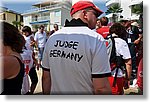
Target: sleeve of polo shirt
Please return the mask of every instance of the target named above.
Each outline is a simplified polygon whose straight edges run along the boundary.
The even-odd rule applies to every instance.
[[[46,45],[43,53],[42,64],[42,69],[45,70],[49,71],[50,68],[49,63],[49,58],[48,60],[49,55],[47,50],[47,46]]]
[[[120,50],[119,48],[119,52],[122,56],[123,54],[123,59],[127,59],[131,58],[130,51],[127,43],[123,40],[122,43]]]
[[[95,56],[93,56],[92,67],[92,78],[101,78],[111,76],[111,71],[109,61],[108,59],[107,48],[106,48],[104,39],[99,39],[99,41],[97,41],[97,45],[94,52],[96,53],[92,54]]]

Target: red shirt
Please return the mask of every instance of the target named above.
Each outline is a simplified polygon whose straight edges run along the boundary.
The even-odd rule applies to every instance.
[[[102,26],[101,28],[97,29],[97,33],[101,34],[105,39],[109,33],[109,26]]]

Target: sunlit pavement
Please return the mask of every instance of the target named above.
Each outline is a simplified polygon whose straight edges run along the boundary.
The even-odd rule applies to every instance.
[[[40,68],[41,69],[37,70],[38,79],[38,83],[34,92],[34,94],[42,94],[42,69]]]

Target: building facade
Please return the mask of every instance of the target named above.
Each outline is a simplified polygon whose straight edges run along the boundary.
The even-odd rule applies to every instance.
[[[14,11],[10,10],[9,9],[4,7],[0,7],[0,20],[7,22],[14,25],[19,28],[21,28],[22,22],[23,24],[23,16],[21,14]]]
[[[49,31],[53,29],[53,25],[56,24],[60,25],[58,26],[60,27],[64,26],[65,22],[66,19],[70,20],[71,19],[70,14],[71,2],[68,0],[46,0],[48,1],[38,3],[31,6],[35,7],[34,8],[30,10],[29,10],[22,14],[23,16],[24,25],[30,26],[31,27],[33,31],[37,30],[37,29],[40,25],[44,25],[47,31]]]
[[[89,1],[93,2],[93,0],[70,0],[72,1],[72,5],[74,5],[76,2],[81,1]]]

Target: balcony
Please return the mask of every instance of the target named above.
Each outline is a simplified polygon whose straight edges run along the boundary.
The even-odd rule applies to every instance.
[[[106,5],[108,7],[112,6],[114,4],[121,3],[119,1],[121,0],[107,0]]]
[[[57,5],[52,5],[38,8],[33,8],[24,12],[24,14],[29,13],[37,12],[42,11],[49,10],[53,8],[60,7],[62,5],[55,4]]]
[[[44,16],[40,17],[36,17],[32,18],[32,22],[38,21],[49,20],[50,20],[50,16]]]
[[[46,22],[44,23],[48,22],[47,23],[50,21],[50,16],[43,16],[41,17],[35,17],[31,19],[33,20],[29,23],[32,24],[43,23]]]
[[[37,13],[46,11],[51,10],[58,9],[59,8],[63,8],[61,7],[68,9],[69,11],[71,7],[67,6],[69,5],[56,4],[55,5],[51,5],[43,7],[37,8],[33,8],[24,12],[22,15],[31,14],[36,12]]]

